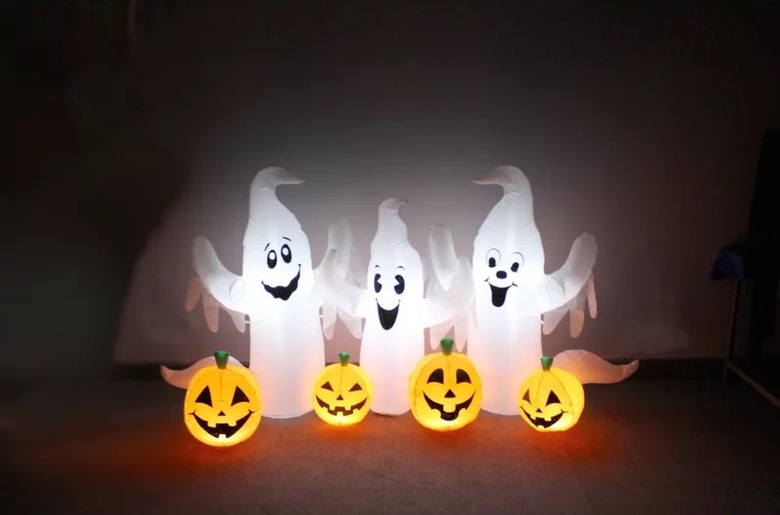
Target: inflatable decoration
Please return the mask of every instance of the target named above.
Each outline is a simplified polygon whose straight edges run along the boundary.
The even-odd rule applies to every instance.
[[[222,265],[211,243],[202,236],[194,241],[193,253],[195,270],[208,294],[231,313],[247,315],[250,331],[249,368],[257,377],[264,396],[264,415],[270,418],[287,418],[299,416],[311,410],[311,389],[315,379],[325,364],[320,309],[323,303],[320,290],[316,288],[308,239],[295,216],[276,197],[276,186],[298,184],[304,182],[280,167],[261,170],[253,180],[250,192],[249,219],[243,241],[243,275],[233,274]],[[180,371],[162,370],[163,377],[171,384],[182,387],[201,365],[197,364]],[[343,271],[334,263],[335,275]]]
[[[446,431],[459,429],[474,421],[478,416],[482,400],[482,387],[479,375],[471,362],[464,354],[452,352],[454,340],[447,338],[441,340],[441,353],[429,354],[422,358],[409,379],[409,392],[412,415],[424,427],[438,431]]]
[[[534,429],[541,432],[549,432],[564,431],[575,425],[581,416],[585,404],[584,390],[578,379],[570,373],[559,368],[552,367],[553,359],[544,355],[541,359],[542,369],[535,372],[525,380],[519,392],[518,404],[521,417]]]
[[[471,289],[470,266],[467,260],[462,260],[453,277],[449,289],[434,297],[425,297],[422,261],[418,253],[408,241],[406,225],[398,215],[398,210],[406,201],[389,198],[381,203],[378,210],[378,228],[370,248],[370,261],[366,276],[367,288],[362,288],[345,280],[335,267],[336,251],[330,251],[322,263],[322,286],[338,306],[350,315],[365,319],[362,336],[359,362],[372,381],[374,388],[371,410],[379,414],[400,415],[410,410],[407,383],[409,374],[425,353],[424,328],[449,320],[462,308]]]
[[[568,311],[570,315],[572,337],[577,336],[583,327],[585,303],[589,303],[591,317],[596,315],[595,292],[592,273],[597,251],[595,237],[584,233],[574,241],[567,260],[561,268],[549,275],[545,274],[542,240],[534,222],[532,193],[528,179],[518,168],[503,165],[473,182],[482,185],[500,185],[503,189],[503,197],[492,209],[483,223],[474,242],[473,267],[473,303],[450,321],[449,326],[455,324],[456,334],[463,319],[468,320],[467,354],[481,373],[484,391],[483,410],[502,415],[517,415],[516,397],[522,381],[534,371],[542,355],[542,332],[549,334]],[[629,377],[638,367],[637,361],[624,365],[614,365],[586,350],[567,350],[554,357],[559,367],[571,371],[583,383],[614,383]],[[452,265],[441,263],[433,268],[440,284],[451,272]],[[448,328],[448,324],[441,324],[431,336],[436,337]],[[440,236],[438,245],[448,245]]]
[[[345,426],[357,424],[365,418],[371,405],[372,387],[370,380],[359,366],[349,363],[350,354],[346,353],[339,353],[340,362],[327,366],[315,381],[312,399],[314,410],[318,417],[328,424],[338,426]]]
[[[228,362],[228,352],[218,351],[213,358],[207,358],[212,364],[203,367],[194,375],[187,389],[184,404],[184,418],[186,427],[195,438],[208,445],[222,447],[235,445],[249,438],[256,431],[261,419],[261,399],[256,379],[250,371],[242,366]]]

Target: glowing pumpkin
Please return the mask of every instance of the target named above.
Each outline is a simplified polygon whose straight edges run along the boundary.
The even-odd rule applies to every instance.
[[[350,354],[344,353],[339,353],[340,363],[331,364],[325,368],[316,380],[312,398],[315,413],[324,421],[329,424],[339,426],[346,426],[358,423],[364,419],[368,412],[370,407],[373,391],[372,385],[368,377],[360,367],[349,363]]]
[[[185,397],[184,408],[185,424],[192,435],[201,442],[213,446],[229,446],[237,444],[245,440],[255,432],[261,420],[261,400],[257,381],[249,369],[228,363],[229,353],[219,350],[215,355],[215,365],[200,369],[189,383]]]
[[[453,340],[449,338],[441,339],[441,353],[428,354],[419,361],[415,371],[411,374],[409,388],[411,409],[414,417],[423,427],[439,431],[455,430],[463,427],[476,419],[480,411],[482,399],[482,389],[480,377],[472,363],[464,354],[452,352]]]
[[[541,359],[542,369],[533,373],[525,380],[520,389],[518,405],[521,417],[535,430],[542,432],[565,431],[576,424],[584,408],[585,399],[584,390],[579,380],[572,374],[562,369],[552,367],[553,359],[544,355]]]

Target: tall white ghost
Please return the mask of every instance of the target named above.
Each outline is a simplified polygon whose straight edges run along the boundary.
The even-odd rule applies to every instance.
[[[248,315],[250,331],[249,368],[258,378],[263,400],[263,415],[272,418],[289,418],[299,416],[311,410],[311,389],[317,375],[325,365],[323,340],[319,314],[322,299],[315,287],[309,242],[296,217],[276,197],[276,186],[304,182],[281,168],[273,167],[258,172],[251,185],[250,194],[249,219],[243,241],[243,275],[234,275],[222,265],[211,243],[204,237],[196,238],[193,248],[194,268],[204,287],[221,305],[231,311]],[[162,370],[163,377],[170,383],[181,387],[197,371],[197,364],[183,371]]]
[[[404,201],[390,198],[381,203],[378,210],[378,228],[370,248],[370,260],[366,275],[367,288],[363,289],[342,279],[331,264],[336,254],[332,253],[323,260],[323,284],[340,308],[353,315],[365,319],[361,343],[359,362],[372,381],[374,388],[371,410],[379,414],[400,415],[409,410],[408,378],[425,352],[424,332],[425,328],[452,318],[462,308],[471,287],[468,260],[463,260],[448,290],[442,289],[440,297],[425,298],[422,260],[408,240],[406,226],[397,213]]]
[[[502,166],[474,182],[483,185],[493,184],[503,186],[504,196],[493,208],[482,225],[474,242],[473,269],[474,304],[468,330],[468,354],[481,374],[483,386],[483,409],[496,414],[518,415],[517,396],[523,381],[537,369],[542,353],[542,314],[550,313],[556,324],[566,309],[580,314],[583,291],[592,294],[592,269],[595,263],[597,250],[595,238],[589,234],[582,234],[574,242],[565,264],[554,273],[545,276],[542,240],[534,222],[532,192],[526,176],[516,167]],[[638,362],[622,366],[612,365],[586,350],[564,351],[555,358],[556,365],[571,371],[583,382],[615,382],[626,378],[636,370]]]

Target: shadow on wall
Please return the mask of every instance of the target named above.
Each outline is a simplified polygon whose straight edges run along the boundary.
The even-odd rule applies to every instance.
[[[16,3],[8,8],[6,35],[14,40],[13,51],[4,56],[15,72],[3,80],[3,101],[8,106],[4,120],[12,130],[11,145],[3,168],[12,170],[0,209],[3,235],[1,247],[4,320],[0,332],[5,348],[13,350],[13,358],[0,361],[0,378],[15,380],[36,380],[103,375],[109,371],[117,323],[134,262],[165,209],[184,187],[183,173],[167,148],[144,127],[141,105],[124,34],[124,11],[118,2],[97,5],[89,2]]]

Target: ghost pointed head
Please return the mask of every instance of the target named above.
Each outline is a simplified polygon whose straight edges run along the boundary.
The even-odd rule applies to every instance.
[[[251,286],[260,288],[263,293],[281,301],[287,301],[297,292],[309,292],[313,284],[310,246],[307,238],[294,214],[281,203],[276,195],[276,187],[282,185],[301,184],[303,180],[279,167],[271,167],[259,171],[253,180],[250,190],[249,220],[244,237],[243,277]]]
[[[536,301],[544,276],[544,254],[540,236],[534,222],[533,211],[533,199],[529,181],[519,168],[501,165],[486,175],[473,181],[478,185],[500,185],[504,191],[503,197],[492,209],[483,223],[474,242],[473,269],[475,286],[478,296],[484,295],[495,308],[503,307],[509,298],[515,306],[526,299]]]
[[[377,232],[371,244],[370,264],[367,273],[368,288],[376,302],[378,321],[383,329],[389,330],[399,324],[406,324],[403,320],[416,316],[417,308],[423,297],[423,279],[421,258],[409,242],[407,236],[407,227],[398,214],[399,208],[407,202],[399,199],[387,199],[380,204],[378,212],[378,227]]]
[[[529,181],[520,169],[513,166],[498,166],[485,175],[473,180],[474,184],[485,185],[499,185],[503,188],[504,194],[500,202],[494,207],[494,211],[499,210],[497,215],[506,214],[513,217],[518,225],[533,223],[533,198]]]

